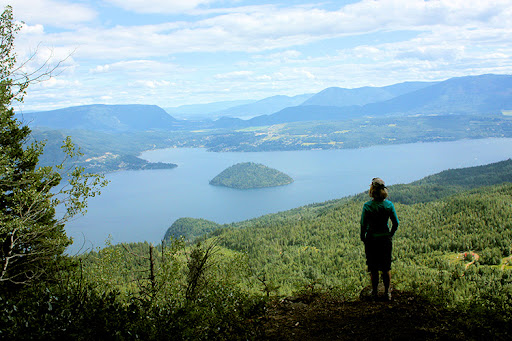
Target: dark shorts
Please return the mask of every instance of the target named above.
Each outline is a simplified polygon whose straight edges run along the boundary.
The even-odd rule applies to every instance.
[[[371,238],[366,238],[365,245],[366,263],[368,267],[368,271],[389,271],[391,267],[392,239],[388,235],[383,237]]]

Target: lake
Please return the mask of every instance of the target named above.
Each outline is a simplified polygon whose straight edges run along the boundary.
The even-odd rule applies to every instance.
[[[107,178],[111,181],[99,197],[89,199],[88,214],[75,218],[66,225],[66,231],[76,242],[68,249],[71,254],[102,246],[110,234],[113,243],[143,241],[160,242],[167,229],[177,218],[184,217],[204,218],[219,223],[236,222],[309,204],[343,197],[367,190],[372,177],[382,177],[388,185],[410,182],[446,169],[480,165],[505,160],[512,156],[512,138],[492,139],[378,146],[348,150],[329,150],[237,153],[215,153],[200,149],[164,149],[144,152],[141,157],[153,162],[170,162],[178,165],[176,169],[164,170],[126,171],[108,174]],[[290,175],[296,181],[289,185],[262,189],[240,190],[208,185],[209,181],[224,169],[234,164],[248,161],[261,163]]]

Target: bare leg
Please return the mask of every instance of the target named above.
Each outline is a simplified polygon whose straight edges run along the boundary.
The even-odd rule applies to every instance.
[[[384,271],[386,272],[382,272],[383,281],[385,290],[385,294],[390,300],[389,291],[391,276],[390,271]]]
[[[377,296],[379,279],[379,272],[377,271],[372,271],[370,272],[371,278],[372,288],[372,292],[374,296]]]

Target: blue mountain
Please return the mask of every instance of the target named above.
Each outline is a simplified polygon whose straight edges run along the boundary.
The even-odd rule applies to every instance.
[[[93,105],[88,105],[72,107],[48,111],[24,113],[15,115],[18,119],[33,127],[48,127],[54,129],[78,129],[100,131],[134,131],[157,130],[168,130],[179,126],[179,122],[161,108],[155,105],[108,105],[97,104]]]
[[[475,114],[500,114],[503,110],[512,110],[512,75],[502,75],[486,74],[488,75],[471,76],[452,78],[445,81],[430,84],[424,87],[416,83],[412,83],[411,91],[387,100],[362,105],[336,106],[332,104],[340,104],[339,97],[330,96],[335,99],[321,101],[322,105],[308,105],[308,103],[319,103],[318,99],[311,101],[314,97],[300,106],[286,108],[273,114],[258,116],[242,123],[237,122],[239,126],[243,125],[247,126],[264,125],[304,121],[329,120],[341,120],[369,116],[404,115],[418,115]],[[400,86],[405,88],[411,84],[401,82]],[[364,92],[368,93],[366,88],[363,92],[354,92],[359,97]],[[351,103],[347,99],[344,103]]]

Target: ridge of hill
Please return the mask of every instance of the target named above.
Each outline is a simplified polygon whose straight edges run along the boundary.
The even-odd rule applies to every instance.
[[[163,130],[167,130],[171,129],[177,125],[177,120],[168,114],[161,108],[155,105],[140,105],[136,104],[120,105],[113,105],[93,104],[66,108],[48,111],[24,113],[16,115],[16,118],[32,127],[46,127],[54,129],[78,129],[110,132],[111,131],[118,132],[126,131]]]
[[[482,114],[499,113],[512,107],[512,75],[504,75],[486,74],[477,76],[456,77],[394,98],[378,104],[369,104],[363,108],[362,113],[371,115],[396,114],[441,114],[445,113],[472,114]]]
[[[172,116],[181,119],[203,119],[214,118],[219,115],[219,112],[235,107],[252,103],[256,102],[256,100],[237,100],[233,101],[225,101],[215,102],[200,104],[193,104],[183,105],[175,107],[169,107],[163,108],[167,113]]]
[[[296,106],[301,104],[309,99],[314,94],[304,94],[293,96],[277,95],[265,98],[261,100],[251,103],[237,106],[225,109],[215,113],[218,115],[229,116],[243,118],[248,118],[260,115],[265,115],[274,113],[287,107]]]
[[[355,105],[361,106],[372,103],[385,101],[395,97],[421,89],[437,83],[439,82],[404,82],[382,87],[364,87],[351,89],[335,87],[331,87],[323,90],[305,101],[302,105],[307,106],[313,105],[324,106],[328,106],[345,107]]]
[[[359,106],[339,107],[336,106],[304,105],[293,107],[288,107],[279,111],[279,112],[269,115],[264,115],[255,117],[244,123],[247,126],[261,126],[278,124],[283,123],[309,121],[317,121],[332,120],[341,121],[357,117],[356,112],[361,109]]]
[[[169,114],[184,119],[217,119],[221,117],[240,118],[249,118],[260,115],[271,114],[287,107],[300,105],[315,94],[303,94],[294,96],[278,95],[268,97],[258,100],[247,100],[229,101],[215,102],[203,104],[184,105],[178,107],[164,108]]]

